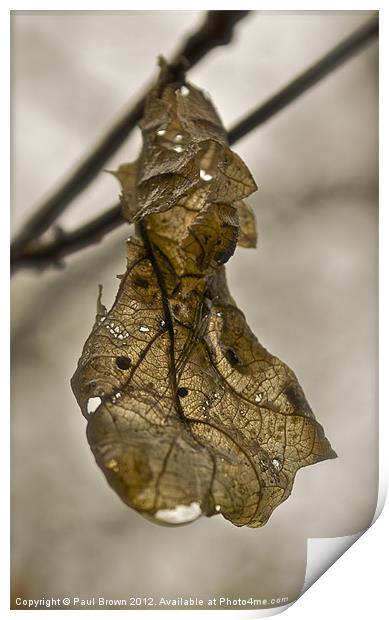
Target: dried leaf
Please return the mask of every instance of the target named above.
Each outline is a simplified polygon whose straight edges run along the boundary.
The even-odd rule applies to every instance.
[[[238,241],[238,246],[249,248],[255,248],[257,244],[257,234],[255,216],[253,211],[249,205],[242,200],[236,203],[239,219],[240,229]]]
[[[72,380],[73,391],[88,422],[87,435],[92,450],[110,485],[130,507],[162,524],[179,524],[219,513],[235,525],[257,527],[266,523],[274,509],[290,495],[297,469],[336,456],[312,412],[292,370],[260,345],[228,292],[223,263],[231,257],[238,241],[244,247],[256,246],[255,218],[243,199],[257,188],[245,164],[228,147],[225,131],[210,101],[194,86],[177,81],[163,62],[160,79],[149,97],[142,122],[143,148],[138,162],[121,166],[116,174],[122,185],[123,212],[129,221],[136,220],[138,237],[128,240],[127,268],[111,311],[107,312],[99,299],[97,317]]]

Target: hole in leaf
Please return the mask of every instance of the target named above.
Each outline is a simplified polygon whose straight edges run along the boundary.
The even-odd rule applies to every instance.
[[[130,358],[129,358],[125,356],[120,356],[116,358],[116,363],[119,369],[120,368],[122,370],[126,370],[130,368],[131,362]]]
[[[234,366],[238,364],[240,360],[239,359],[239,358],[233,349],[229,348],[228,347],[225,354],[228,361],[232,366]]]
[[[188,395],[188,389],[184,387],[179,387],[177,391],[178,396],[180,397],[184,397]]]

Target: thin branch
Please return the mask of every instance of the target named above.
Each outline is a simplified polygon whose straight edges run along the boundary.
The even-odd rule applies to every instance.
[[[229,143],[233,144],[272,117],[362,48],[366,44],[378,35],[378,21],[374,18],[355,32],[295,79],[239,122],[229,132]],[[70,233],[63,233],[53,241],[45,244],[39,244],[39,240],[35,242],[35,246],[28,248],[23,252],[12,256],[11,265],[14,270],[20,267],[38,267],[43,268],[51,264],[57,264],[66,255],[83,248],[97,241],[107,233],[124,222],[119,204],[102,215]]]
[[[123,143],[141,118],[145,100],[148,90],[122,117],[117,120],[102,138],[99,143],[85,158],[58,189],[42,204],[26,223],[12,244],[13,253],[19,253],[25,244],[44,233],[75,197],[83,191],[101,170],[104,165]],[[177,52],[170,64],[178,72],[181,67],[187,70],[196,64],[208,53],[217,46],[228,44],[232,39],[236,23],[246,16],[251,11],[209,11],[199,29],[187,38]]]
[[[54,239],[43,243],[39,239],[30,241],[24,251],[11,260],[11,268],[12,272],[16,269],[27,267],[34,267],[38,269],[43,269],[50,265],[61,268],[65,266],[63,262],[63,258],[88,246],[97,243],[107,234],[125,222],[121,214],[121,204],[116,204],[97,217],[71,232],[65,232],[60,228],[54,228]]]
[[[262,124],[284,108],[342,64],[378,35],[378,19],[374,18],[353,33],[287,85],[241,121],[236,124],[229,134],[231,143],[237,141],[253,129]]]

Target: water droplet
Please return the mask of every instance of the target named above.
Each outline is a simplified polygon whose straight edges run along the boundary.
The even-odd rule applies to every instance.
[[[161,327],[164,327],[165,326],[165,322],[166,321],[162,320],[160,322]]]
[[[272,464],[277,471],[279,471],[281,469],[281,465],[279,460],[274,458],[272,461]]]
[[[104,316],[100,318],[100,322],[103,323],[106,319],[106,317]]]
[[[119,471],[118,463],[116,459],[113,458],[105,462],[105,467],[109,469],[111,469],[116,472]]]
[[[157,135],[160,136],[161,136],[165,135],[166,131],[165,129],[161,129],[157,131]]]
[[[205,405],[208,406],[210,405],[208,404],[210,404],[208,400],[205,400]]]
[[[261,402],[263,397],[262,393],[260,393],[255,396],[255,400],[257,403]]]
[[[114,405],[121,396],[121,393],[119,392],[117,392],[113,397],[112,395],[111,401]]]
[[[150,331],[148,327],[144,326],[140,326],[139,329],[139,331],[144,332],[148,332]]]
[[[222,311],[221,313],[220,311],[216,313],[217,317],[223,317]]]
[[[216,505],[215,506],[215,511],[218,512],[221,510],[221,506],[218,504]]]
[[[200,169],[200,173],[199,174],[201,179],[205,181],[209,181],[213,179],[213,176],[207,173],[204,169]]]
[[[174,141],[177,142],[181,142],[183,138],[183,135],[181,134],[176,134],[175,138],[174,136]]]
[[[100,405],[102,401],[100,397],[92,397],[88,399],[87,406],[87,413],[90,414],[94,413],[96,410]]]
[[[178,153],[184,152],[182,151],[184,150],[182,146],[178,145],[174,147],[173,146],[173,150]]]
[[[181,95],[185,97],[189,95],[189,88],[185,87],[187,86],[182,86],[180,89],[180,91]]]
[[[157,511],[154,515],[156,519],[166,522],[166,523],[177,524],[189,522],[194,520],[201,516],[202,513],[200,505],[198,502],[192,502],[189,506],[179,504],[173,509],[161,509]]]

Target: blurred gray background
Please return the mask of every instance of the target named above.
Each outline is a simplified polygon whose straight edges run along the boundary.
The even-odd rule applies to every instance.
[[[250,198],[260,226],[257,250],[239,249],[227,266],[231,291],[260,342],[292,367],[339,458],[300,470],[292,494],[262,529],[236,528],[220,517],[202,519],[186,527],[171,529],[152,525],[120,502],[95,464],[85,437],[85,423],[68,384],[94,319],[98,283],[104,284],[103,303],[110,307],[119,284],[115,274],[123,273],[128,226],[119,228],[100,243],[68,258],[64,271],[18,272],[12,279],[12,391],[12,572],[14,593],[32,596],[174,596],[297,597],[304,581],[307,537],[332,537],[355,533],[368,525],[375,508],[377,480],[377,43],[373,43],[277,116],[233,146],[253,173],[260,190]],[[201,21],[202,13],[190,11],[132,12],[14,12],[12,18],[13,183],[12,228],[15,233],[30,212],[102,134],[103,130],[156,74],[156,57],[172,55],[181,37]],[[227,128],[370,17],[368,12],[256,12],[239,24],[232,45],[214,50],[189,73],[189,79],[210,93]],[[118,200],[117,180],[102,171],[94,185],[76,201],[59,220],[66,229],[82,223]],[[141,141],[138,130],[108,164],[111,169],[135,157]]]

